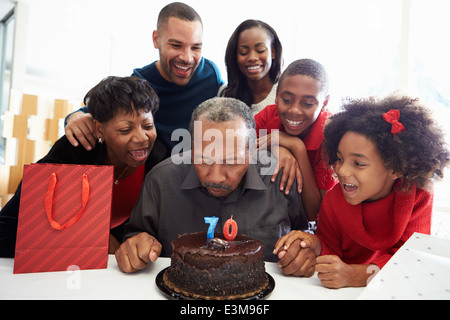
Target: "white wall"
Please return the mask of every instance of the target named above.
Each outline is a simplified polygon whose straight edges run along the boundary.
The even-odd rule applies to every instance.
[[[260,19],[272,25],[278,33],[284,46],[285,65],[298,58],[309,57],[320,61],[328,68],[332,81],[332,92],[337,99],[331,100],[338,105],[340,96],[386,93],[399,88],[401,24],[402,0],[341,0],[281,0],[277,1],[261,0],[240,1],[236,0],[219,1],[195,0],[185,0],[202,15],[204,26],[204,56],[218,63],[226,80],[224,56],[227,41],[238,24],[249,18]],[[159,58],[151,42],[151,34],[156,25],[157,16],[161,8],[171,1],[154,0],[21,0],[29,5],[28,38],[26,57],[27,79],[25,90],[29,93],[35,93],[71,99],[81,99],[89,88],[108,75],[129,75],[133,68],[143,66]]]

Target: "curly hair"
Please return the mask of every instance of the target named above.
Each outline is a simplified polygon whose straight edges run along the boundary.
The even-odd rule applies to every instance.
[[[347,99],[342,107],[342,111],[329,118],[329,122],[324,129],[324,157],[332,167],[336,163],[338,146],[343,135],[349,131],[361,134],[373,142],[384,163],[387,170],[392,170],[401,176],[402,182],[401,189],[406,190],[414,186],[425,189],[430,181],[442,179],[445,167],[450,164],[450,153],[446,145],[444,134],[433,118],[430,111],[416,99],[405,96],[392,95],[381,99],[372,98],[358,99]],[[383,115],[392,109],[400,110],[400,122],[404,125],[406,130],[395,135],[391,133],[392,125],[383,119]]]

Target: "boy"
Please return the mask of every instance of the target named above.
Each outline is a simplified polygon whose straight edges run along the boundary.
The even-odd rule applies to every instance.
[[[336,182],[331,169],[322,160],[320,151],[323,138],[323,129],[329,113],[325,109],[329,101],[328,88],[328,77],[325,69],[321,64],[311,59],[299,59],[289,65],[280,78],[277,91],[276,104],[268,106],[255,116],[257,136],[260,129],[268,129],[268,136],[259,137],[258,141],[260,148],[266,144],[270,144],[273,135],[279,134],[280,155],[279,161],[282,165],[288,156],[294,157],[301,172],[302,187],[299,186],[299,192],[302,192],[302,201],[310,221],[315,221],[320,208],[321,200],[324,194],[334,186]],[[290,173],[290,179],[295,179]],[[286,153],[287,148],[291,154]],[[285,167],[285,171],[289,170]]]

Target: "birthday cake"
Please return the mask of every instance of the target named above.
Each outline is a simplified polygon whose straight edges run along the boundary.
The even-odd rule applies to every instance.
[[[238,234],[233,241],[227,241],[223,236],[216,233],[214,239],[207,241],[207,235],[204,231],[197,233],[185,234],[172,241],[173,252],[171,258],[171,265],[165,272],[163,277],[165,285],[174,291],[188,297],[196,299],[214,299],[218,300],[235,299],[243,299],[259,294],[268,284],[268,278],[265,272],[263,257],[263,242]]]

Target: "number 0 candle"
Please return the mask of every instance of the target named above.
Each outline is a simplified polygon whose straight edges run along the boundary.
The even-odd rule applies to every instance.
[[[233,240],[236,236],[238,231],[238,227],[236,221],[233,220],[233,216],[231,216],[231,218],[226,221],[224,225],[223,232],[224,235],[226,239],[230,241]],[[230,230],[231,228],[231,232]]]

